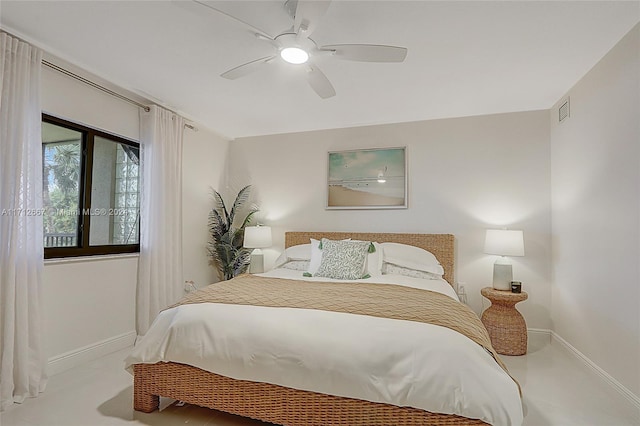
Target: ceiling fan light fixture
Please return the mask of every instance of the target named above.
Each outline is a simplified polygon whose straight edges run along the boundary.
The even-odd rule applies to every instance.
[[[294,64],[302,64],[307,62],[309,58],[309,54],[304,50],[300,48],[296,47],[289,47],[281,50],[280,55],[282,59],[289,63]]]

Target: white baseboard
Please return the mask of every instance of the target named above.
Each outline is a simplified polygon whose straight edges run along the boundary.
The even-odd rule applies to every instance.
[[[543,334],[549,334],[551,343],[557,342],[570,354],[574,356],[590,369],[607,384],[610,386],[640,411],[640,398],[605,371],[592,361],[585,355],[572,345],[552,330],[538,329],[528,329],[528,333]]]
[[[136,331],[131,331],[120,335],[110,338],[49,358],[48,363],[48,375],[52,376],[59,373],[87,362],[92,361],[108,354],[133,345],[136,338]]]
[[[527,331],[529,337],[538,336],[538,337],[546,339],[550,344],[551,340],[551,330],[545,329],[528,328]]]

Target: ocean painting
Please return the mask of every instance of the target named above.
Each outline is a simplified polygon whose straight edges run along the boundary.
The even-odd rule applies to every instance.
[[[366,149],[349,151],[329,152],[328,167],[328,186],[327,209],[358,209],[407,208],[406,185],[406,148],[397,148]]]

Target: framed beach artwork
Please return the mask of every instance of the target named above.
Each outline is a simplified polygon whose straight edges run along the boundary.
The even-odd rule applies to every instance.
[[[333,152],[328,153],[328,176],[327,209],[396,209],[407,208],[407,160],[405,147],[385,148],[367,149]]]

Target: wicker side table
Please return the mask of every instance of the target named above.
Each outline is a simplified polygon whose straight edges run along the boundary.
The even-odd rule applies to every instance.
[[[519,302],[526,300],[528,296],[526,292],[516,293],[512,293],[508,291],[496,290],[490,287],[486,287],[481,290],[481,294],[492,302],[491,306],[483,312],[481,319],[489,334],[493,346],[497,353],[505,355],[524,355],[527,351],[527,329],[525,320],[515,306]]]

